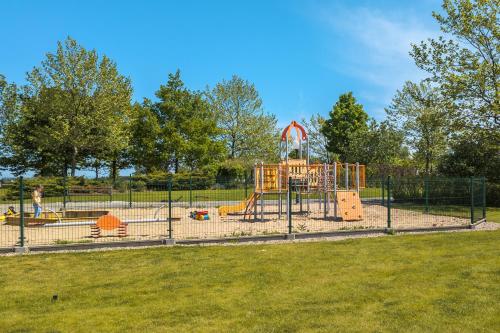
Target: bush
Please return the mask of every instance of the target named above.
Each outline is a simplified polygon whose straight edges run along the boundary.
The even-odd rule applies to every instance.
[[[64,177],[37,177],[33,178],[24,178],[23,182],[24,184],[24,197],[29,199],[36,185],[42,185],[44,189],[43,197],[58,197],[64,195],[65,183]],[[103,179],[99,180],[89,179],[82,177],[66,177],[66,189],[69,190],[74,186],[110,186],[109,180]],[[19,200],[19,179],[15,179],[9,185],[4,196],[5,200]]]
[[[397,178],[392,181],[391,195],[395,202],[406,203],[423,203],[427,200],[430,204],[470,204],[470,179],[466,178],[431,178],[427,179],[422,177],[413,177],[411,178]],[[481,179],[474,180],[475,198],[482,199],[482,183]]]
[[[494,207],[500,207],[500,183],[492,183],[488,182],[486,188],[486,202],[487,206]]]
[[[140,190],[163,191],[167,189],[169,180],[172,179],[172,190],[186,190],[191,187],[193,190],[208,189],[215,184],[215,177],[195,173],[191,174],[187,173],[181,173],[173,174],[161,172],[155,172],[157,173],[137,175],[132,177],[132,188],[135,190]]]

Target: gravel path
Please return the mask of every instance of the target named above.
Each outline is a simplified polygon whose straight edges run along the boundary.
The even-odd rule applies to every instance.
[[[379,237],[389,237],[395,235],[390,235],[380,232],[381,233],[361,234],[356,234],[333,236],[319,237],[289,240],[273,240],[251,241],[240,243],[235,242],[219,243],[182,244],[178,244],[174,246],[194,247],[198,246],[202,247],[211,246],[245,246],[269,244],[280,244],[299,243],[312,242],[335,241],[340,241],[348,239],[370,238]],[[460,229],[448,231],[436,231],[406,232],[398,233],[394,236],[402,236],[410,234],[424,234],[437,233],[460,232],[466,232],[489,231],[500,230],[500,223],[486,222],[478,225],[473,229]],[[166,247],[163,245],[156,246],[124,247],[103,248],[80,250],[65,250],[57,251],[57,253],[90,252],[123,250],[128,251],[138,249],[155,248]],[[38,251],[31,253],[27,253],[24,255],[34,255],[50,253],[55,253],[50,251]],[[12,253],[5,254],[0,254],[0,256],[13,256],[18,254]]]

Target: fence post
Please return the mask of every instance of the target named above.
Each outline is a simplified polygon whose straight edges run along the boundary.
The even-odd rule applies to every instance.
[[[246,200],[248,198],[247,183],[247,173],[248,172],[244,171],[244,193],[245,195],[244,196]]]
[[[25,226],[25,221],[24,216],[25,218],[24,205],[24,181],[22,175],[19,180],[20,180],[19,186],[20,198],[19,196],[20,212],[20,234],[19,243],[21,248],[23,248],[25,244],[24,230]]]
[[[67,175],[65,174],[63,178],[63,208],[66,209],[67,201]]]
[[[189,181],[189,207],[192,208],[192,174],[190,174]]]
[[[429,211],[429,183],[428,176],[426,176],[424,180],[424,184],[425,198],[425,212],[428,213]]]
[[[172,187],[172,177],[169,177],[168,184],[168,231],[169,239],[172,239],[172,199],[171,195]]]
[[[291,234],[292,232],[292,192],[291,187],[292,181],[292,177],[289,177],[288,182],[288,205],[287,209],[288,217],[288,234]]]
[[[381,183],[382,187],[382,206],[385,206],[385,180],[383,176],[382,179]]]
[[[325,221],[326,220],[328,211],[327,203],[328,199],[328,183],[327,185],[328,177],[327,165],[325,162],[323,165],[323,180],[324,200],[324,209],[323,213]]]
[[[486,219],[486,180],[484,176],[482,178],[482,194],[483,198],[482,203],[482,218],[485,219]]]
[[[129,208],[132,208],[132,179],[130,174],[129,176],[129,182],[128,187],[129,193],[128,197],[129,201]]]
[[[388,176],[387,179],[387,228],[390,229],[391,227],[391,176]]]
[[[470,224],[472,225],[474,222],[474,192],[473,177],[470,177],[470,189],[471,197],[470,214]]]

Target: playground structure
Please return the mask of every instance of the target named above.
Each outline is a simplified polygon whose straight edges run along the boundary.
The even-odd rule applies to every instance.
[[[259,220],[264,221],[267,206],[278,205],[277,213],[279,219],[284,214],[290,214],[291,200],[290,192],[294,193],[301,212],[307,214],[313,210],[312,206],[316,205],[326,219],[333,210],[333,218],[345,221],[355,221],[363,219],[363,210],[359,194],[360,189],[365,188],[365,166],[358,163],[352,164],[335,162],[331,164],[310,164],[309,153],[309,139],[304,127],[293,120],[282,132],[279,145],[280,157],[280,162],[276,164],[266,164],[262,162],[254,165],[254,191],[247,199],[235,205],[220,206],[218,212],[221,217],[233,214],[243,214],[244,219],[249,219],[253,215],[254,220]],[[292,132],[297,133],[293,139]],[[296,158],[290,158],[294,154]]]
[[[365,180],[365,166],[358,163],[310,163],[309,152],[309,138],[304,128],[294,121],[283,130],[279,144],[279,162],[271,164],[261,162],[254,165],[254,179],[252,191],[247,195],[247,182],[243,188],[219,184],[208,189],[191,189],[191,183],[178,186],[173,191],[180,199],[184,194],[185,200],[172,200],[172,179],[167,184],[134,191],[130,181],[127,193],[112,194],[113,189],[107,186],[95,188],[83,187],[68,191],[72,196],[58,196],[43,198],[43,213],[35,219],[29,200],[0,204],[0,211],[5,213],[0,220],[0,247],[19,243],[22,238],[29,245],[64,244],[68,242],[102,242],[175,238],[180,240],[220,238],[233,238],[258,235],[273,235],[289,233],[316,233],[355,230],[415,229],[419,228],[464,227],[478,220],[478,216],[485,216],[484,195],[484,178],[480,184],[465,178],[456,193],[462,193],[461,202],[471,202],[471,207],[466,207],[470,214],[449,212],[449,208],[429,200],[428,192],[432,185],[449,186],[449,181],[440,179],[432,183],[425,179],[409,180],[391,182],[390,178],[382,180]],[[402,202],[398,195],[397,190],[412,184],[424,191]],[[473,206],[479,199],[483,204],[482,215]],[[27,197],[21,185],[19,198]],[[472,194],[466,193],[473,186],[478,189]],[[360,197],[360,192],[363,188],[365,196],[362,203]]]

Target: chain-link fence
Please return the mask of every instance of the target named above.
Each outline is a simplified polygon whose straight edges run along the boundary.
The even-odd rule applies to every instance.
[[[39,200],[35,192],[35,184],[45,185],[43,179],[27,180],[20,178],[0,199],[0,207],[3,214],[0,224],[0,248],[11,248],[15,246],[34,246],[108,242],[174,239],[178,240],[236,238],[246,236],[255,236],[349,231],[394,229],[401,230],[467,227],[485,218],[485,178],[403,178],[367,179],[364,188],[341,190],[336,187],[310,188],[290,178],[285,191],[258,191],[252,179],[237,179],[212,182],[202,178],[177,179],[169,178],[163,180],[149,181],[136,177],[129,177],[118,185],[105,183],[90,185],[83,185],[64,180],[60,183],[46,185]]]

